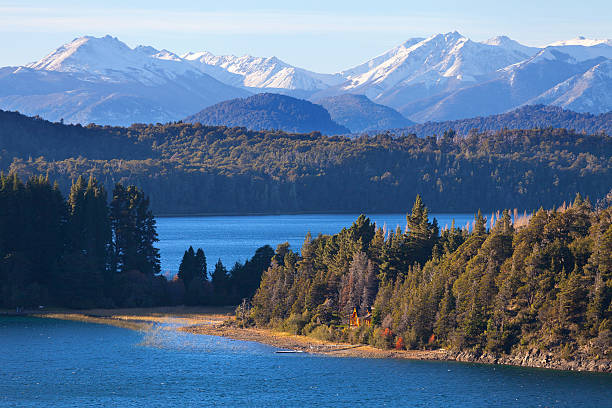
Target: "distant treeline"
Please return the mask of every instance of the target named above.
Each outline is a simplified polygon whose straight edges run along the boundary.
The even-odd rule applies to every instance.
[[[384,231],[362,215],[351,226],[334,235],[307,236],[299,254],[285,247],[279,247],[271,267],[264,274],[250,310],[239,310],[243,323],[275,328],[328,340],[370,344],[382,348],[403,348],[416,349],[444,347],[507,354],[535,349],[549,351],[562,358],[569,358],[580,354],[590,359],[612,358],[612,207],[595,211],[589,202],[578,196],[570,206],[547,211],[542,209],[525,218],[512,217],[507,210],[485,219],[479,211],[470,230],[452,227],[439,233],[436,220],[429,220],[428,211],[419,196],[407,218],[407,230]],[[359,327],[348,327],[354,310],[361,319]]]
[[[54,305],[74,308],[155,306],[181,304],[236,304],[243,298],[252,296],[259,284],[261,274],[269,265],[274,252],[268,245],[258,249],[253,258],[244,264],[236,263],[229,272],[219,260],[210,282],[206,269],[206,259],[203,250],[195,252],[190,248],[185,254],[178,276],[169,281],[160,272],[159,251],[154,245],[158,241],[154,216],[149,208],[149,200],[139,188],[115,184],[109,205],[104,187],[91,176],[87,182],[83,177],[76,178],[66,201],[56,184],[51,184],[48,177],[36,176],[24,183],[13,173],[8,176],[0,175],[0,307],[31,307]]]
[[[528,105],[509,112],[495,115],[439,122],[428,122],[421,124],[416,124],[400,129],[389,130],[392,134],[413,133],[420,137],[435,135],[441,135],[446,131],[453,129],[458,135],[467,135],[471,132],[499,131],[505,129],[565,128],[575,130],[576,132],[590,134],[601,133],[612,134],[612,111],[598,115],[587,113],[580,113],[554,106],[538,105]]]
[[[476,208],[548,208],[572,200],[577,191],[597,201],[612,188],[612,137],[602,134],[589,135],[561,129],[504,130],[491,134],[473,133],[464,138],[449,131],[436,137],[418,138],[414,134],[396,138],[388,135],[354,138],[323,136],[317,133],[299,134],[175,123],[152,125],[134,125],[129,128],[63,125],[8,112],[0,112],[0,167],[25,177],[44,173],[57,180],[62,191],[68,192],[73,181],[81,174],[92,174],[108,191],[117,183],[135,185],[150,194],[153,212],[162,214],[312,212],[401,212],[418,192],[430,204],[433,211],[471,212]]]

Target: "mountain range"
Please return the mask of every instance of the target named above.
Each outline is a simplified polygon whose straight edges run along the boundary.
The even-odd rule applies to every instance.
[[[384,107],[395,109],[400,116],[388,110],[384,115],[414,122],[441,121],[503,113],[524,105],[543,104],[596,114],[612,110],[612,40],[594,40],[582,38],[556,42],[543,47],[528,47],[502,35],[483,42],[473,41],[455,31],[423,38],[412,38],[396,47],[357,66],[335,73],[318,73],[293,66],[274,57],[215,55],[205,51],[179,54],[146,46],[130,47],[114,37],[80,37],[58,48],[40,60],[23,66],[0,68],[0,109],[13,110],[55,121],[125,125],[137,122],[165,122],[179,120],[225,100],[248,97],[256,93],[269,92],[297,97],[326,105],[331,100],[339,123],[350,128],[341,116],[354,118],[362,112],[382,112]],[[353,125],[355,131],[367,130],[381,121],[374,116],[363,124]],[[356,98],[348,95],[364,95],[368,100]],[[391,127],[406,126],[392,123]]]

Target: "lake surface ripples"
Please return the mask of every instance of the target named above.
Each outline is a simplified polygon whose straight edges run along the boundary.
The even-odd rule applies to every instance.
[[[509,406],[532,407],[610,407],[612,403],[612,376],[606,374],[564,372],[548,370],[459,363],[325,357],[306,354],[275,354],[275,348],[255,343],[156,329],[140,332],[104,325],[25,317],[0,318],[0,406],[31,407],[72,407],[115,406],[119,407],[206,406],[273,406],[354,407],[361,406],[462,407]]]

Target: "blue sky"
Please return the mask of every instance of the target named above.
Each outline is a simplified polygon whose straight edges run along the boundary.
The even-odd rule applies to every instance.
[[[113,35],[132,46],[143,44],[178,52],[207,50],[217,54],[249,54],[261,56],[276,56],[291,64],[321,72],[334,72],[360,63],[412,37],[424,37],[441,32],[457,31],[475,40],[483,40],[498,35],[506,35],[528,45],[543,45],[557,40],[573,38],[579,35],[594,38],[612,38],[612,1],[591,0],[587,1],[540,0],[474,1],[357,1],[332,0],[286,1],[209,1],[109,0],[103,1],[67,0],[39,1],[29,0],[13,1],[0,0],[0,66],[24,64],[42,57],[60,45],[82,35]]]

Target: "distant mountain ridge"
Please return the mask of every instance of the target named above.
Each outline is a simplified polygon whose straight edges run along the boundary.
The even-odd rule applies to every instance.
[[[268,93],[264,93],[245,98],[233,99],[216,104],[188,117],[183,121],[191,123],[200,123],[204,125],[236,127],[243,127],[253,130],[267,130],[274,129],[297,133],[307,133],[318,131],[324,134],[345,134],[350,133],[349,129],[340,125],[332,120],[329,113],[322,106],[314,104],[308,101],[278,94]]]
[[[417,122],[449,120],[502,113],[527,103],[540,103],[537,99],[559,84],[584,74],[594,67],[612,57],[612,47],[606,41],[570,41],[565,45],[558,45],[541,48],[527,47],[506,37],[498,37],[483,43],[471,41],[457,32],[453,32],[407,42],[360,66],[345,72],[350,82],[339,87],[327,90],[326,94],[343,92],[364,93],[375,102],[395,108],[407,118]],[[590,92],[583,92],[576,98],[571,100],[553,99],[551,103],[564,107],[572,103],[576,110],[598,113],[612,111],[612,103],[604,92],[596,92],[598,98],[594,101]],[[605,78],[602,82],[607,83],[612,82]]]
[[[81,37],[59,48],[39,61],[23,67],[0,69],[0,108],[7,110],[17,110],[28,115],[39,115],[50,120],[86,124],[91,122],[114,125],[127,125],[137,122],[166,122],[176,120],[201,108],[232,97],[248,96],[250,92],[223,83],[183,61],[168,51],[159,51],[149,47],[137,47],[132,49],[116,38],[107,36],[102,38]]]
[[[391,130],[389,131],[398,135],[403,133],[408,134],[413,133],[420,137],[436,135],[441,136],[444,132],[452,129],[459,135],[465,136],[471,131],[497,131],[505,129],[563,128],[591,134],[603,132],[612,136],[612,111],[603,114],[595,115],[587,113],[580,113],[554,106],[534,105],[520,107],[513,111],[501,114],[450,121],[436,122],[429,122]],[[368,132],[372,134],[377,132]]]
[[[186,60],[190,61],[203,70],[224,83],[230,76],[234,77],[229,81],[236,86],[244,86],[250,88],[263,88],[312,91],[320,90],[343,82],[344,78],[338,74],[321,74],[292,66],[275,57],[265,58],[246,55],[240,57],[232,55],[217,56],[207,52],[201,52],[195,53],[191,52],[181,56]]]
[[[43,58],[25,66],[0,68],[0,109],[14,110],[56,121],[125,125],[135,122],[165,122],[178,120],[224,100],[247,97],[262,92],[271,92],[316,101],[348,94],[366,96],[371,102],[394,109],[413,122],[443,121],[498,114],[526,105],[544,104],[595,114],[612,111],[612,40],[579,38],[555,42],[545,47],[529,47],[502,35],[482,42],[471,40],[456,31],[411,39],[363,63],[336,73],[319,73],[293,66],[275,57],[216,55],[206,51],[189,52],[181,55],[147,46],[131,48],[116,38],[84,36],[62,46]],[[366,122],[375,123],[378,119],[378,109]]]
[[[389,107],[375,103],[370,100],[364,95],[346,94],[324,98],[314,101],[326,109],[330,114],[332,119],[342,125],[347,127],[353,132],[360,132],[402,127],[413,125],[414,123],[404,117],[397,111]]]

